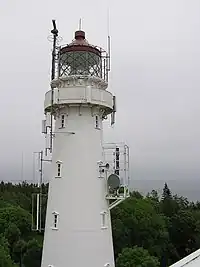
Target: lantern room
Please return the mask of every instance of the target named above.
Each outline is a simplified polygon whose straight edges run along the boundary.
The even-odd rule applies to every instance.
[[[59,77],[75,75],[82,76],[94,76],[102,79],[106,81],[108,80],[109,55],[101,48],[91,45],[85,38],[85,32],[81,30],[75,31],[75,39],[69,44],[61,47],[59,53],[59,71],[58,75]]]

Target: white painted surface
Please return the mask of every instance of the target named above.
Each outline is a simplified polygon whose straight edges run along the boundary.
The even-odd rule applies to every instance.
[[[200,249],[192,253],[191,254],[184,258],[172,265],[169,267],[200,267]]]
[[[113,105],[113,97],[111,93],[107,91],[100,89],[88,87],[68,87],[64,88],[54,89],[54,93],[55,97],[54,100],[54,104],[67,104],[65,103],[71,104],[75,103],[80,104],[89,103],[106,107],[112,109]],[[51,106],[51,91],[48,91],[45,95],[45,100],[44,107],[46,110],[46,108]]]
[[[103,160],[102,137],[102,121],[100,118],[100,129],[95,129],[95,114],[101,115],[97,106],[92,112],[91,106],[76,106],[64,107],[61,104],[62,109],[58,113],[67,115],[65,128],[60,128],[61,115],[56,117],[55,130],[52,159],[52,170],[50,180],[45,232],[44,241],[42,263],[41,267],[46,267],[52,265],[55,267],[66,267],[64,266],[77,267],[83,266],[92,267],[102,267],[108,264],[113,267],[114,263],[113,247],[110,214],[106,198],[106,179],[99,179],[98,161]],[[71,99],[75,98],[75,102],[85,97],[85,87],[59,88],[59,91],[65,100],[65,104],[70,103]],[[112,94],[106,91],[92,88],[93,92],[92,97],[97,104],[111,107],[112,101]],[[62,161],[62,166],[61,177],[56,179],[57,171],[57,161]],[[55,211],[58,215],[57,229],[53,228],[54,216]],[[105,222],[107,227],[102,227],[102,212],[106,212]],[[45,107],[49,105],[49,93],[46,93]]]

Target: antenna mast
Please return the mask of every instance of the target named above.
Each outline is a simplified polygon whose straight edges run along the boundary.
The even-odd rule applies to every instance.
[[[107,62],[107,77],[108,75],[108,74],[111,69],[111,45],[110,28],[110,23],[109,12],[109,8],[107,11],[107,24],[108,38],[107,36],[108,45]],[[113,112],[111,114],[111,125],[112,127],[115,123],[116,106],[116,98],[117,97],[113,96]]]
[[[32,230],[42,232],[44,229],[43,220],[42,208],[44,199],[47,195],[43,191],[43,182],[44,184],[43,177],[43,162],[50,162],[52,161],[48,159],[44,159],[43,151],[41,149],[41,151],[33,153],[33,162],[35,167],[35,155],[38,155],[38,170],[39,175],[37,183],[37,192],[34,192],[32,195]],[[35,209],[36,207],[36,211]]]
[[[80,17],[79,22],[79,30],[81,30],[82,26],[82,21]]]
[[[52,62],[51,77],[51,81],[53,81],[55,77],[55,71],[56,53],[56,44],[58,35],[58,31],[56,27],[56,21],[54,20],[52,20],[53,26],[53,30],[52,28],[51,32],[53,35],[53,43],[52,58]],[[51,109],[50,126],[50,152],[52,152],[53,134],[53,109],[54,93],[54,89],[52,85],[51,86]]]
[[[52,28],[51,32],[53,35],[53,43],[52,58],[52,65],[51,78],[51,82],[55,77],[55,68],[56,52],[56,43],[58,35],[58,31],[56,27],[56,21],[54,20],[52,20],[53,26],[53,30]]]
[[[107,61],[108,59],[107,64],[107,71],[109,72],[111,69],[110,63],[111,55],[111,48],[110,44],[111,40],[110,35],[110,25],[109,21],[110,23],[109,18],[109,10],[108,8],[107,15],[107,24],[108,38],[108,48]]]

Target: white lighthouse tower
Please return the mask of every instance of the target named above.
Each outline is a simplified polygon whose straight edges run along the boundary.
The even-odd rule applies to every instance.
[[[51,174],[49,181],[49,187],[42,261],[42,267],[105,267],[114,266],[114,259],[110,209],[128,197],[128,147],[123,144],[103,144],[103,122],[111,113],[111,122],[114,123],[115,103],[115,97],[108,90],[109,53],[98,47],[92,45],[86,40],[84,31],[78,29],[75,33],[75,39],[69,44],[57,48],[55,75],[51,83],[52,90],[48,91],[45,95],[44,111],[46,116],[45,127],[46,136],[50,128],[50,135],[53,139],[52,151]],[[56,125],[48,122],[49,114],[53,116]]]

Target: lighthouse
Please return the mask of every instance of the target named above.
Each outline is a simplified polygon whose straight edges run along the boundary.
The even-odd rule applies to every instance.
[[[41,267],[62,267],[66,266],[75,267],[114,267],[114,256],[110,210],[127,198],[129,194],[128,186],[129,176],[129,150],[127,145],[123,143],[104,144],[103,137],[103,121],[111,118],[111,124],[115,123],[116,99],[108,89],[108,73],[110,69],[110,53],[97,46],[93,45],[88,42],[84,31],[80,29],[75,32],[73,42],[59,47],[54,46],[53,53],[53,78],[51,82],[51,90],[45,93],[44,110],[46,118],[43,123],[45,136],[49,141],[47,147],[51,153],[51,168],[50,175],[44,239]],[[57,32],[54,27],[53,35],[57,38]]]

